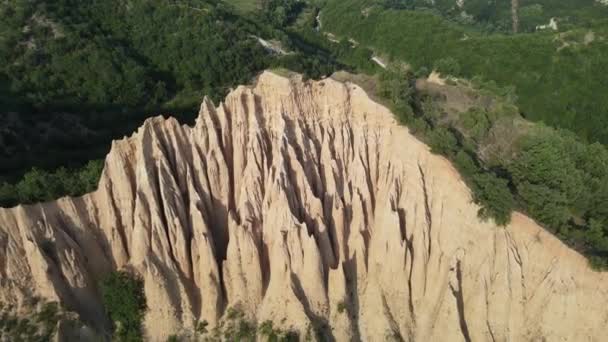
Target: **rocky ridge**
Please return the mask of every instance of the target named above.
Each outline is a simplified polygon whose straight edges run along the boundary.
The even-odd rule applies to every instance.
[[[372,101],[359,86],[334,80],[306,81],[264,72],[253,87],[239,86],[217,107],[205,99],[194,127],[180,125],[175,119],[151,118],[132,136],[113,143],[97,191],[79,198],[63,198],[53,202],[0,210],[0,301],[18,307],[32,296],[58,301],[101,329],[107,324],[97,287],[100,277],[115,269],[130,269],[143,277],[149,309],[145,319],[146,337],[155,341],[193,329],[196,321],[207,321],[211,327],[218,324],[229,308],[238,308],[250,321],[272,321],[280,328],[305,332],[312,327],[321,339],[341,341],[380,341],[392,339],[410,341],[600,341],[608,332],[608,275],[590,270],[585,259],[523,215],[514,213],[511,225],[503,227],[479,219],[469,191],[449,162],[431,152],[397,123],[388,109]]]

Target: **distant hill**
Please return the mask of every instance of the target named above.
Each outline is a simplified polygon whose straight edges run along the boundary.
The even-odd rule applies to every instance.
[[[587,140],[608,143],[608,97],[602,95],[608,91],[606,79],[600,70],[608,70],[608,15],[608,8],[591,1],[580,1],[575,4],[587,5],[572,10],[572,15],[557,16],[558,30],[548,29],[519,34],[491,33],[477,25],[483,23],[479,18],[468,24],[445,18],[442,11],[396,9],[385,4],[395,1],[329,0],[320,12],[324,31],[332,33],[339,37],[351,37],[363,45],[391,58],[410,64],[415,70],[441,68],[443,72],[470,79],[476,77],[497,82],[500,86],[514,86],[523,115],[529,119],[572,130]],[[548,23],[547,17],[565,13],[576,6],[568,1],[554,8],[547,2],[535,1],[529,5],[541,5],[548,12],[529,24]],[[500,19],[491,19],[488,24],[500,22]]]

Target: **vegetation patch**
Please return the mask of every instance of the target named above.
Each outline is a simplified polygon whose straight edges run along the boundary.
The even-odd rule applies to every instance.
[[[415,74],[407,70],[392,69],[384,72],[380,79],[379,94],[387,100],[400,122],[408,126],[413,133],[430,146],[433,152],[443,155],[452,160],[473,192],[473,198],[481,207],[479,213],[482,218],[492,218],[500,225],[508,224],[513,210],[519,210],[529,215],[574,248],[586,255],[594,267],[603,268],[608,267],[608,209],[608,153],[608,149],[600,143],[589,144],[568,131],[550,128],[542,124],[528,124],[517,113],[511,90],[505,89],[496,89],[496,84],[477,81],[472,83],[464,82],[457,85],[477,94],[477,103],[472,102],[467,110],[449,112],[449,106],[442,106],[442,99],[416,88]],[[454,86],[446,85],[446,89]]]
[[[194,335],[186,334],[182,336],[177,335],[173,335],[169,337],[168,341],[181,341],[200,340],[213,342],[218,341],[247,341],[254,342],[260,340],[272,342],[294,342],[299,341],[299,333],[292,330],[284,330],[275,328],[273,322],[267,321],[258,324],[249,320],[241,310],[237,306],[228,308],[224,317],[214,329],[210,330],[207,329],[207,323],[203,321],[195,325]]]
[[[4,182],[0,184],[0,207],[8,207],[20,204],[27,204],[44,201],[50,201],[59,197],[67,195],[72,196],[79,196],[93,191],[97,189],[98,183],[103,167],[103,160],[89,161],[83,168],[71,170],[63,167],[51,172],[35,168],[25,174],[22,179],[15,184]]]
[[[239,12],[244,13],[250,13],[261,9],[262,4],[262,0],[223,0],[230,5],[235,7]]]
[[[28,311],[27,316],[17,314],[10,305],[0,304],[0,340],[13,341],[50,341],[55,335],[57,331],[57,325],[60,320],[66,321],[78,321],[74,314],[64,311],[58,303],[41,301],[36,298],[32,298],[31,308]]]
[[[143,341],[142,324],[147,307],[146,302],[143,285],[143,280],[130,273],[123,271],[116,271],[111,273],[102,281],[101,288],[103,303],[107,313],[113,324],[113,339],[119,341]]]
[[[414,70],[438,68],[444,72],[461,78],[472,79],[476,77],[494,81],[501,87],[514,87],[517,105],[527,119],[574,131],[585,141],[608,143],[608,97],[598,95],[599,90],[606,90],[605,80],[600,70],[608,70],[608,40],[595,40],[585,46],[583,37],[592,30],[595,36],[608,33],[607,6],[596,6],[592,1],[578,0],[562,2],[538,1],[547,12],[555,8],[568,8],[565,18],[572,18],[578,9],[586,9],[579,18],[560,28],[564,32],[544,31],[514,35],[482,30],[465,23],[447,20],[435,10],[443,4],[453,7],[455,1],[437,1],[433,11],[417,6],[396,7],[378,5],[383,1],[363,0],[328,0],[321,10],[324,30],[343,37],[349,37],[379,53],[410,64]],[[494,2],[464,1],[467,13],[476,13],[470,6],[486,7],[502,3],[509,6],[509,2]],[[580,44],[571,44],[565,47],[563,39],[570,36],[580,36]],[[486,25],[481,17],[495,14],[502,18],[502,14],[495,12],[479,13],[480,18],[474,21]],[[401,3],[418,3],[418,1],[393,1]],[[499,23],[502,19],[489,19],[491,23]],[[452,9],[454,14],[460,16],[461,10]],[[510,18],[506,25],[498,24],[510,28]],[[549,18],[543,18],[542,22],[548,23]]]

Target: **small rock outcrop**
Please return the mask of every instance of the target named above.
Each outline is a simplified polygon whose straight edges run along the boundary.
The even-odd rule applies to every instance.
[[[334,80],[304,81],[264,72],[253,87],[239,86],[217,107],[205,99],[194,127],[180,125],[175,119],[151,118],[132,136],[113,143],[97,191],[79,198],[63,198],[53,202],[0,210],[0,301],[17,307],[31,296],[58,301],[87,321],[107,325],[97,286],[100,277],[115,269],[129,269],[142,276],[149,309],[144,322],[147,339],[163,341],[170,335],[191,329],[200,320],[214,327],[230,308],[237,308],[252,322],[272,321],[279,328],[305,332],[313,328],[320,339],[343,341],[543,341],[602,341],[608,333],[608,275],[590,270],[585,259],[523,215],[514,213],[511,225],[504,227],[480,220],[469,190],[449,162],[433,153],[395,121],[388,109],[372,101],[359,86]]]

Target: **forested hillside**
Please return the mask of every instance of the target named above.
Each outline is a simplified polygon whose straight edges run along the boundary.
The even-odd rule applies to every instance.
[[[536,33],[504,34],[489,34],[474,27],[443,19],[437,12],[401,10],[388,8],[377,1],[361,0],[335,1],[329,0],[321,12],[324,31],[333,33],[339,37],[350,37],[384,55],[410,64],[414,70],[440,68],[443,72],[470,79],[476,77],[494,81],[503,86],[514,86],[517,97],[517,103],[525,117],[534,121],[542,121],[550,125],[571,130],[587,140],[608,143],[608,97],[599,95],[608,88],[607,80],[599,70],[608,70],[608,15],[608,7],[597,4],[584,7],[584,1],[576,2],[582,6],[572,13],[592,12],[596,14],[579,17],[580,25],[565,25],[557,30],[540,30]],[[572,17],[567,16],[562,20],[558,19],[558,24]],[[553,8],[547,4],[544,8]]]
[[[112,139],[131,133],[149,115],[168,114],[186,119],[193,119],[205,94],[217,101],[233,86],[249,82],[260,70],[270,67],[283,65],[316,77],[333,71],[332,62],[325,58],[320,60],[315,52],[303,54],[293,47],[294,53],[289,56],[276,56],[260,45],[254,35],[289,43],[290,39],[285,33],[261,20],[241,17],[228,5],[219,1],[179,1],[165,0],[143,1],[34,1],[18,0],[0,3],[0,170],[0,181],[15,182],[32,167],[40,168],[31,174],[46,178],[55,177],[43,170],[68,167],[56,175],[79,173],[76,169],[89,160],[104,156]],[[25,200],[29,197],[6,185],[0,188],[0,194],[10,193],[12,198]],[[81,193],[91,189],[76,187],[69,191],[50,191],[40,199],[70,193]],[[0,200],[4,205],[15,204],[14,200]]]
[[[0,4],[1,37],[0,42],[0,76],[2,91],[0,150],[0,171],[3,176],[20,173],[31,166],[50,167],[77,165],[90,158],[104,156],[110,139],[128,133],[142,121],[144,114],[170,112],[175,115],[187,113],[193,116],[193,109],[204,93],[220,99],[229,86],[248,81],[255,73],[269,65],[266,52],[252,39],[244,26],[234,20],[218,6],[198,1],[199,10],[171,1],[100,1],[90,2],[64,0],[60,1],[13,1]]]
[[[401,9],[425,11],[436,13],[453,22],[472,26],[487,32],[513,32],[513,26],[514,4],[518,27],[518,32],[534,32],[538,26],[549,24],[552,18],[557,19],[561,28],[566,29],[591,25],[596,21],[605,19],[608,9],[597,0],[522,0],[518,1],[502,0],[497,1],[475,0],[437,0],[433,1],[419,0],[376,0],[368,3],[378,4],[387,9]]]

